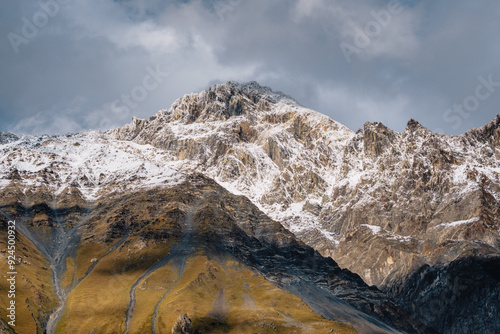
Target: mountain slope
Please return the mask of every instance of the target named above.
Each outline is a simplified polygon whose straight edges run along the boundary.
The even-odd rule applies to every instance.
[[[148,120],[133,119],[132,124],[104,133],[84,133],[65,136],[22,137],[4,133],[0,134],[0,184],[9,213],[26,223],[24,234],[51,263],[56,299],[71,302],[72,294],[80,300],[78,280],[88,274],[84,266],[79,265],[77,250],[90,253],[83,263],[95,260],[88,268],[100,267],[101,259],[113,269],[116,264],[104,261],[108,254],[120,254],[129,237],[130,219],[144,209],[129,202],[134,210],[123,208],[112,217],[106,214],[118,201],[139,196],[137,202],[147,207],[144,193],[155,187],[170,189],[185,184],[190,175],[203,174],[236,195],[244,195],[266,215],[279,222],[301,240],[388,294],[414,317],[442,333],[500,331],[500,321],[490,315],[498,313],[499,279],[491,268],[499,265],[500,133],[500,115],[482,128],[471,130],[460,136],[447,136],[433,133],[412,119],[402,133],[392,131],[380,123],[366,123],[363,129],[354,132],[325,116],[301,106],[290,97],[254,83],[242,84],[231,83],[213,86],[198,94],[186,95]],[[207,241],[201,249],[211,249],[200,257],[188,255],[169,243],[184,245],[189,239],[180,224],[188,211],[173,211],[172,224],[152,216],[139,224],[145,232],[132,238],[160,238],[164,248],[158,250],[167,260],[170,253],[190,261],[209,261],[210,265],[225,267],[229,260],[238,262],[241,270],[257,270],[261,276],[303,300],[318,313],[328,318],[352,324],[361,332],[371,326],[394,326],[405,331],[419,330],[420,326],[376,288],[368,288],[358,276],[339,270],[337,265],[307,251],[300,242],[294,241],[293,251],[284,252],[272,242],[274,233],[295,240],[286,230],[274,229],[265,233],[241,227],[249,238],[237,242],[227,234],[212,234],[213,240],[234,240],[227,246],[214,250]],[[124,306],[130,300],[140,301],[134,293],[154,265],[126,274],[128,297],[119,292]],[[86,248],[80,237],[93,220],[98,221],[96,233],[86,236],[96,244]],[[134,306],[129,304],[123,312],[126,321],[114,319],[124,326],[136,326],[127,314],[133,314]],[[64,322],[65,303],[48,324],[49,328]],[[482,306],[464,314],[464,306],[480,297]],[[250,238],[263,239],[269,248],[261,253]],[[173,281],[180,271],[177,265],[164,271]],[[296,263],[280,253],[297,255],[304,263]],[[475,279],[466,276],[453,279],[461,270],[468,271]],[[110,207],[99,212],[99,205],[105,201]],[[156,253],[143,250],[145,256],[157,257]],[[266,222],[268,218],[259,212],[259,221]],[[180,313],[170,318],[168,326],[179,317]],[[224,271],[224,277],[232,277],[234,272]],[[243,217],[230,218],[238,225]],[[234,253],[236,248],[245,250],[243,255]],[[93,274],[89,272],[85,282],[90,282]],[[214,211],[228,213],[226,207]],[[208,231],[220,228],[211,224]],[[142,257],[128,258],[132,263]],[[207,269],[194,268],[201,274]],[[214,252],[223,256],[213,259]]]
[[[335,242],[335,235],[318,225],[317,215],[301,209],[305,204],[313,212],[326,194],[331,193],[334,186],[342,181],[342,165],[343,149],[354,135],[351,130],[323,115],[302,107],[290,98],[254,83],[244,84],[228,83],[213,86],[199,94],[187,95],[175,102],[169,110],[162,110],[147,121],[134,119],[132,123],[120,129],[109,131],[110,135],[120,140],[130,140],[142,144],[149,144],[164,150],[180,161],[181,170],[201,172],[212,178],[232,191],[244,194],[274,219],[282,221],[293,233],[316,227],[325,241]]]
[[[410,317],[381,292],[365,285],[359,277],[338,267],[331,259],[324,258],[300,242],[278,223],[268,218],[244,197],[231,194],[211,180],[201,176],[186,176],[180,184],[111,193],[91,203],[65,192],[48,200],[49,193],[27,194],[12,192],[1,204],[2,212],[25,226],[35,245],[46,252],[53,268],[55,289],[61,305],[51,316],[34,314],[49,332],[128,332],[132,333],[163,332],[173,327],[178,316],[187,313],[198,332],[209,327],[213,333],[277,332],[288,333],[292,331],[307,333],[354,332],[352,328],[329,319],[352,325],[359,332],[399,333],[398,328],[410,333],[427,329]],[[59,226],[60,231],[55,233],[56,240],[67,240],[63,251],[46,235],[52,226]],[[45,224],[32,224],[34,215],[45,215]],[[28,197],[21,206],[18,199],[24,196]]]
[[[235,193],[245,195],[272,218],[280,221],[303,241],[336,260],[341,265],[359,274],[367,283],[375,285],[397,297],[407,278],[425,266],[441,266],[471,254],[482,256],[499,255],[500,143],[500,115],[483,127],[458,136],[449,136],[433,133],[412,119],[402,133],[392,131],[380,123],[368,123],[355,133],[325,116],[302,107],[288,97],[254,83],[245,84],[228,83],[214,86],[201,93],[188,95],[175,102],[170,109],[161,111],[148,120],[135,120],[127,126],[108,132],[115,138],[153,145],[166,151],[178,160],[180,170],[204,173]],[[446,332],[446,325],[438,321],[432,324],[439,330]],[[445,314],[450,303],[440,311]]]

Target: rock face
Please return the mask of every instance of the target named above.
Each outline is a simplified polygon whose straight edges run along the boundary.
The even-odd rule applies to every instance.
[[[191,334],[193,333],[191,329],[191,327],[192,323],[187,314],[183,314],[178,318],[172,329],[172,334]]]
[[[214,226],[207,227],[213,240],[223,240],[214,253],[230,254],[243,266],[256,270],[266,278],[304,301],[320,314],[330,319],[349,322],[352,317],[335,299],[378,320],[351,324],[361,331],[375,330],[363,326],[382,326],[378,321],[407,332],[427,330],[409,317],[406,312],[441,333],[500,332],[500,323],[491,314],[498,314],[498,276],[491,269],[499,255],[500,239],[500,115],[484,126],[456,137],[433,133],[412,119],[401,134],[379,123],[367,123],[356,133],[325,116],[301,106],[289,97],[254,83],[240,84],[230,82],[178,99],[169,110],[162,110],[148,120],[133,119],[131,124],[102,134],[90,133],[61,137],[22,137],[1,133],[0,187],[11,214],[23,212],[32,240],[49,240],[54,227],[63,241],[81,234],[67,234],[65,229],[82,231],[97,213],[100,222],[88,235],[82,232],[82,237],[105,245],[132,235],[161,244],[170,240],[185,243],[182,222],[191,210],[167,209],[168,215],[134,222],[126,217],[144,213],[144,200],[129,202],[124,194],[142,193],[156,186],[170,188],[185,184],[186,176],[203,174],[236,195],[243,195],[262,211],[250,220],[238,216],[243,207],[229,211],[244,234],[212,234]],[[95,205],[111,198],[131,203],[112,216],[106,211],[96,211]],[[343,271],[335,264],[306,249],[295,237],[350,271]],[[220,217],[213,212],[226,212],[228,207],[217,207],[202,213],[207,217]],[[261,229],[271,219],[282,223],[286,228]],[[220,302],[213,314],[226,314],[224,303]],[[63,262],[56,266],[55,277],[63,276]],[[226,330],[225,318],[218,315],[220,330]],[[463,271],[475,272],[474,279],[458,275]],[[267,319],[262,325],[273,329],[277,322]],[[305,259],[308,265],[294,263],[293,257]],[[56,247],[46,246],[47,259]],[[66,298],[63,291],[54,291],[60,300]],[[393,303],[380,290],[392,297],[404,310]],[[472,310],[467,307],[472,301],[480,306]],[[72,210],[58,210],[57,203]],[[269,246],[262,248],[252,238]],[[180,308],[176,315],[185,312],[189,310]],[[208,322],[200,320],[199,329]],[[201,271],[210,277],[207,267]],[[438,302],[440,307],[426,307]]]
[[[462,332],[465,328],[472,333],[496,333],[498,326],[498,308],[497,303],[500,297],[500,256],[477,257],[471,255],[467,257],[463,257],[448,264],[432,267],[425,265],[409,277],[400,291],[394,294],[402,305],[418,318],[425,319],[432,327],[444,327],[450,332]],[[470,309],[473,304],[473,311]]]
[[[142,144],[149,144],[164,150],[178,161],[180,170],[201,172],[233,191],[244,194],[273,218],[282,221],[292,231],[297,233],[303,230],[319,232],[319,239],[330,245],[335,241],[333,234],[320,226],[317,218],[324,196],[331,193],[334,184],[341,179],[343,148],[351,141],[354,134],[344,126],[319,113],[302,107],[282,93],[276,93],[255,83],[244,84],[228,83],[213,86],[199,94],[187,95],[175,102],[169,110],[162,110],[145,122],[134,121],[122,128],[109,131],[109,135],[120,140],[130,140]],[[236,104],[240,106],[235,113],[231,106]],[[310,215],[303,205],[313,211]]]
[[[487,256],[499,253],[500,148],[498,144],[500,116],[481,128],[472,130],[460,136],[449,136],[433,133],[412,119],[402,133],[392,131],[380,123],[366,123],[363,129],[355,133],[326,117],[302,107],[288,97],[252,83],[246,84],[227,83],[213,86],[202,93],[187,95],[139,126],[134,123],[108,133],[118,139],[129,140],[162,148],[182,162],[181,170],[202,172],[233,192],[247,196],[266,213],[282,223],[302,240],[322,253],[335,259],[341,265],[359,274],[365,281],[391,293],[396,299],[407,278],[424,266],[443,266],[468,255]],[[433,323],[437,330],[447,332],[446,324]]]

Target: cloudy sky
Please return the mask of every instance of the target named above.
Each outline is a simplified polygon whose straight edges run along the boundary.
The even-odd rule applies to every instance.
[[[3,0],[0,15],[0,28],[3,36],[0,43],[0,130],[21,133],[63,133],[120,126],[129,122],[132,116],[147,118],[185,94],[200,91],[212,84],[230,80],[242,82],[255,81],[288,94],[305,106],[320,111],[356,131],[367,121],[379,121],[401,132],[412,117],[433,131],[456,134],[487,123],[500,112],[500,5],[498,0],[405,0],[398,1],[376,0],[70,0],[11,1]]]

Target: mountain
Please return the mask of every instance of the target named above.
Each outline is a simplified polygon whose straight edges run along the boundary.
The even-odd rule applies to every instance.
[[[7,272],[6,234],[8,221],[15,221],[17,228],[16,257],[17,279],[16,288],[17,324],[11,327],[3,312],[0,323],[5,333],[90,333],[169,333],[179,318],[190,324],[194,333],[291,333],[368,333],[433,332],[399,307],[384,293],[365,284],[359,276],[339,267],[332,259],[323,257],[261,211],[247,197],[234,195],[211,179],[200,174],[179,172],[179,163],[163,150],[150,146],[112,139],[106,134],[91,132],[64,136],[2,136],[1,157],[0,223],[3,236],[1,271]],[[2,291],[8,291],[8,282],[0,282]],[[2,309],[7,308],[8,299],[2,299]]]
[[[367,123],[357,133],[323,115],[303,107],[288,96],[255,83],[241,84],[229,82],[177,100],[169,110],[162,110],[148,120],[133,119],[131,124],[112,131],[36,137],[0,133],[0,222],[4,233],[8,219],[15,219],[18,227],[19,287],[18,319],[34,319],[15,326],[18,333],[41,331],[75,332],[170,332],[173,327],[193,327],[197,332],[321,332],[492,333],[499,331],[499,268],[500,116],[483,127],[458,136],[435,135],[412,119],[400,134],[379,123]]]
[[[236,194],[245,195],[266,214],[280,222],[304,242],[360,276],[370,285],[375,285],[398,300],[408,278],[429,266],[439,271],[457,260],[470,257],[479,261],[485,256],[498,264],[499,247],[500,151],[500,115],[482,128],[471,130],[461,136],[449,136],[433,133],[414,120],[410,120],[402,133],[395,132],[380,123],[366,123],[363,129],[354,132],[325,116],[301,106],[291,98],[254,83],[242,84],[230,83],[215,85],[200,94],[187,95],[175,102],[170,109],[161,111],[148,120],[135,120],[125,127],[109,132],[115,138],[158,147],[173,155],[182,165],[181,170],[201,172]],[[433,296],[408,309],[438,331],[448,332],[484,330],[473,326],[479,317],[488,323],[499,306],[487,288],[484,292],[485,304],[495,306],[476,310],[481,314],[467,313],[454,323],[458,327],[451,330],[444,320],[450,309],[459,305],[454,300]],[[444,303],[427,320],[422,309],[430,302]],[[489,272],[479,269],[478,275],[496,279]],[[473,283],[461,296],[476,290]],[[499,322],[492,319],[493,328],[500,328]],[[494,284],[494,291],[498,292],[498,284]]]

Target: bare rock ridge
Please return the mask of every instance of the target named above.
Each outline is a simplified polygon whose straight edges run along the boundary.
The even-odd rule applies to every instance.
[[[364,126],[364,139],[363,137],[364,150],[367,155],[377,157],[381,155],[386,149],[388,147],[392,146],[396,140],[396,133],[385,126],[381,123],[373,123],[367,122]],[[413,128],[419,124],[413,121],[409,122],[408,128]]]
[[[79,323],[83,331],[168,332],[184,312],[192,321],[193,331],[237,332],[255,323],[262,332],[294,327],[301,331],[387,332],[492,333],[500,331],[499,311],[500,219],[500,115],[484,126],[455,137],[433,133],[413,119],[400,134],[380,123],[367,123],[355,133],[332,119],[300,105],[290,97],[254,83],[240,84],[232,82],[212,86],[201,93],[186,95],[147,120],[134,118],[129,125],[103,133],[90,132],[63,136],[20,136],[0,132],[0,158],[1,224],[12,218],[19,221],[21,240],[29,267],[23,279],[30,288],[25,288],[26,317],[33,320],[24,332],[39,330],[77,331],[72,324]],[[113,297],[101,300],[102,309],[87,306],[101,294]],[[99,280],[109,283],[100,290],[91,290]],[[276,305],[263,297],[269,294],[275,297]]]

